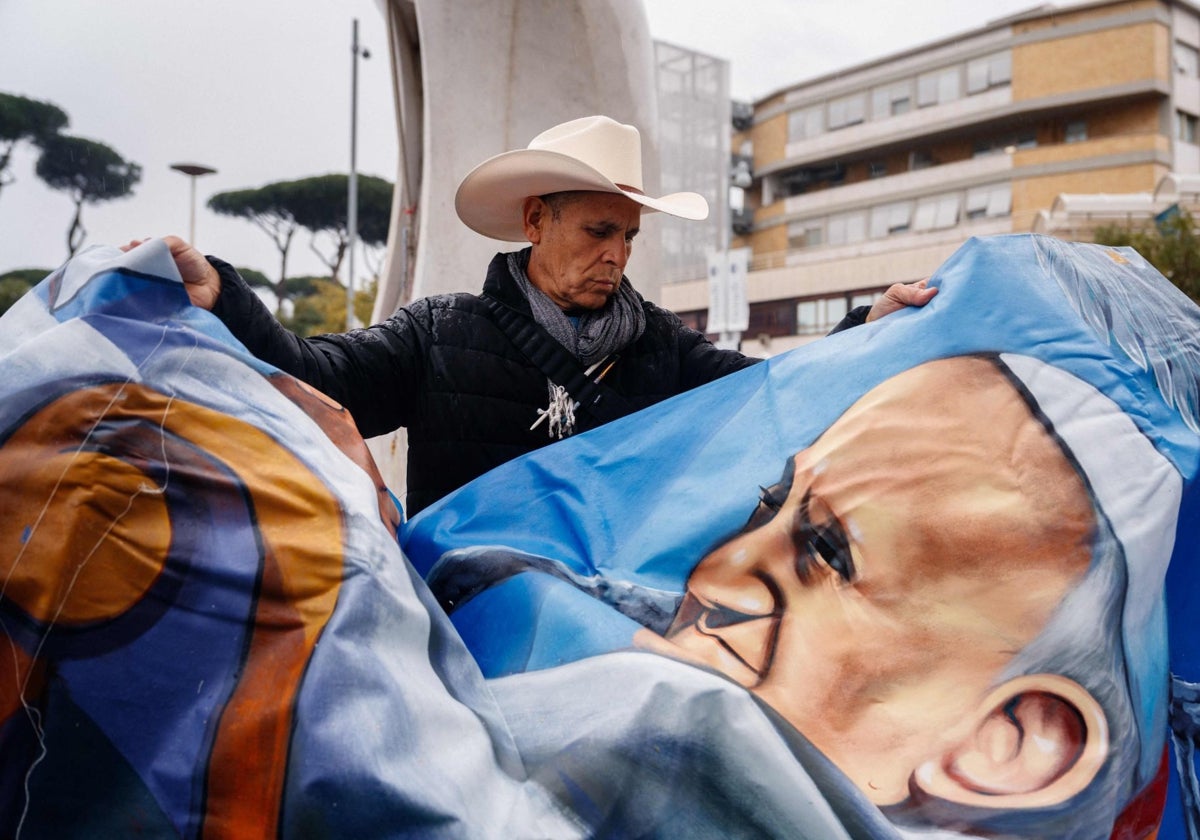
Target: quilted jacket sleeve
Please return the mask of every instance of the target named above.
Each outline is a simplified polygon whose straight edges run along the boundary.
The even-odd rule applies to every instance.
[[[762,360],[746,356],[737,351],[719,349],[701,333],[685,326],[674,313],[655,307],[657,317],[668,319],[675,333],[680,363],[680,392],[694,388],[755,364]]]
[[[216,258],[208,257],[221,276],[222,289],[213,311],[253,355],[304,381],[348,408],[363,437],[372,437],[408,424],[420,384],[423,350],[428,332],[428,307],[419,303],[401,309],[384,323],[344,333],[301,338],[282,326],[232,266]]]

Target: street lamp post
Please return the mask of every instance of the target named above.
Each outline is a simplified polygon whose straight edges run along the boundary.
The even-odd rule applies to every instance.
[[[348,256],[347,304],[346,325],[348,330],[360,326],[354,313],[355,291],[355,252],[357,236],[357,214],[358,209],[357,190],[356,144],[357,136],[357,92],[358,60],[360,55],[364,58],[370,58],[369,50],[359,47],[358,34],[358,18],[352,20],[351,118],[350,125],[350,169],[348,183],[348,218],[347,222]]]
[[[196,180],[198,176],[216,173],[215,169],[207,166],[191,163],[176,163],[169,167],[190,177],[190,208],[189,241],[194,247],[196,243],[195,228]]]

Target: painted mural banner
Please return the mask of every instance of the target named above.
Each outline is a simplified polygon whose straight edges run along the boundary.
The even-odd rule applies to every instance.
[[[940,292],[928,306],[847,331],[500,467],[406,522],[343,408],[249,355],[211,315],[190,306],[164,244],[88,250],[51,275],[0,320],[0,837],[379,837],[1198,838],[1193,753],[1200,728],[1196,475],[1200,460],[1200,311],[1132,251],[1017,235],[968,241],[932,278]]]

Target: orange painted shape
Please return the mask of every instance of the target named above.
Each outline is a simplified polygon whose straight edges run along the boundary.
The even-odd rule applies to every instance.
[[[113,618],[135,605],[162,572],[171,536],[169,517],[158,486],[133,465],[84,448],[89,431],[100,415],[109,410],[115,390],[114,386],[73,392],[38,411],[0,449],[0,505],[12,526],[0,533],[0,593],[35,619],[48,624],[75,625]]]

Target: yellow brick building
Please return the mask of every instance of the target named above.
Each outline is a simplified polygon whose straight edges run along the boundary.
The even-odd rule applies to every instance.
[[[1110,0],[1060,8],[1040,7],[937,42],[792,85],[754,102],[733,133],[731,148],[745,187],[741,209],[733,210],[734,246],[753,249],[747,291],[752,316],[742,344],[745,351],[767,356],[820,336],[851,306],[870,301],[891,283],[924,278],[970,236],[1038,230],[1078,235],[1080,196],[1096,196],[1087,213],[1150,211],[1172,196],[1168,188],[1200,177],[1200,7],[1184,0]],[[662,302],[704,329],[708,283],[699,279],[663,287]]]

